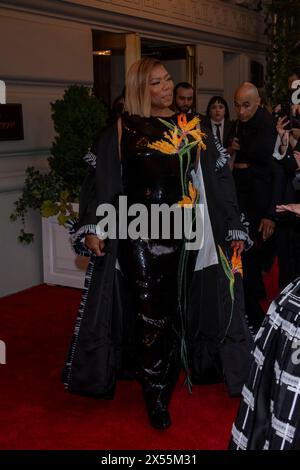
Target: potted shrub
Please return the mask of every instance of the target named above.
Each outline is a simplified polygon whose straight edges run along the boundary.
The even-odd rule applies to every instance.
[[[51,218],[51,222],[59,226],[67,227],[67,223],[77,218],[77,209],[75,204],[78,200],[80,187],[86,170],[86,165],[83,158],[97,135],[105,125],[107,120],[107,109],[103,102],[92,94],[91,89],[85,86],[72,85],[66,89],[63,98],[51,103],[52,117],[56,134],[51,150],[51,155],[48,159],[50,171],[45,175],[33,167],[27,168],[25,182],[22,194],[15,204],[15,209],[10,218],[14,221],[20,219],[22,223],[22,228],[18,238],[21,243],[31,243],[34,238],[34,234],[26,232],[26,217],[29,209],[38,209],[44,218]],[[60,233],[64,233],[64,237],[68,241],[68,231],[59,227]],[[43,237],[45,232],[44,227],[45,223],[43,220]],[[44,257],[44,275],[45,273],[45,255]],[[42,246],[45,250],[44,240]]]

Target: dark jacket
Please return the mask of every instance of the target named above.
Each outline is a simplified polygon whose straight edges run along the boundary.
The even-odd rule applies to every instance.
[[[234,131],[234,128],[235,122],[230,120],[224,120],[224,125],[223,142],[222,144],[224,148],[228,148],[231,139]],[[207,128],[212,132],[212,127],[210,118],[206,117],[204,117],[201,121],[201,125],[203,125]]]
[[[135,315],[130,300],[130,291],[126,282],[126,273],[121,274],[120,270],[115,267],[119,249],[118,240],[110,240],[106,247],[106,255],[102,257],[92,256],[86,276],[85,285],[68,356],[63,373],[63,379],[65,386],[70,392],[99,397],[112,397],[117,377],[124,376],[134,363],[134,325]],[[195,271],[190,284],[190,304],[187,325],[190,325],[190,347],[191,361],[200,375],[205,372],[202,367],[204,356],[208,365],[214,361],[217,354],[222,357],[221,380],[224,372],[227,384],[233,393],[240,388],[246,377],[250,359],[251,339],[245,323],[240,279],[235,283],[236,299],[232,304],[228,278],[220,263],[199,271]],[[92,255],[83,243],[85,234],[95,233],[96,209],[99,204],[105,202],[116,203],[118,195],[122,193],[121,166],[118,154],[117,128],[110,128],[103,133],[94,147],[96,164],[90,167],[82,188],[80,203],[80,219],[73,237],[73,245],[77,253],[85,256]],[[216,247],[220,245],[225,253],[230,253],[230,244],[232,239],[247,239],[241,223],[231,173],[227,164],[216,172],[216,162],[219,156],[210,133],[206,140],[208,150],[201,152],[200,161],[204,178],[210,218]]]
[[[276,219],[276,204],[279,204],[282,193],[282,187],[283,183],[281,166],[274,160],[273,155],[277,134],[272,117],[265,109],[259,107],[253,117],[248,122],[238,122],[237,129],[237,136],[239,140],[240,149],[236,154],[235,163],[246,163],[250,164],[249,177],[249,183],[251,179],[249,186],[249,197],[252,206],[251,210],[256,214],[258,222],[262,218]]]

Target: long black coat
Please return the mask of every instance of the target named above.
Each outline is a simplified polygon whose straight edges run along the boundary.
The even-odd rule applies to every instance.
[[[63,379],[65,386],[70,392],[100,397],[112,397],[117,377],[128,373],[134,362],[134,327],[135,313],[131,307],[129,291],[126,282],[126,274],[115,268],[118,255],[118,240],[110,240],[104,257],[91,257],[85,281],[85,285],[68,356],[63,373]],[[241,280],[236,276],[235,290],[236,294],[233,309],[231,301],[228,280],[220,263],[194,272],[190,284],[190,306],[187,320],[190,360],[197,382],[199,378],[210,381],[209,375],[217,362],[221,362],[220,371],[224,370],[225,379],[231,393],[239,393],[248,373],[252,340],[245,322],[244,315]],[[80,218],[73,236],[74,247],[78,254],[87,256],[92,255],[83,243],[85,234],[94,233],[97,222],[96,211],[97,206],[102,203],[115,203],[122,190],[121,167],[118,152],[117,127],[111,127],[103,133],[94,147],[94,155],[90,154],[91,164],[82,188],[80,204]],[[215,245],[220,245],[225,252],[230,252],[230,242],[233,238],[246,240],[247,236],[241,223],[231,173],[226,163],[216,171],[219,155],[211,134],[206,138],[207,150],[201,153],[200,162],[205,183],[205,188]]]

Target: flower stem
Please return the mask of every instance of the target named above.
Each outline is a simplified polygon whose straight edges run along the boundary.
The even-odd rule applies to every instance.
[[[182,197],[184,197],[186,193],[185,188],[183,173],[183,159],[182,155],[179,154],[180,170],[181,183],[182,191]]]
[[[186,193],[188,196],[188,189],[187,180],[188,172],[190,165],[191,157],[190,150],[187,150],[187,157],[188,157],[187,159],[185,171],[185,178],[184,176],[185,188]]]

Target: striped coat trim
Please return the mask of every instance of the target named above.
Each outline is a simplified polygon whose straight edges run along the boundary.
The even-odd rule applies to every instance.
[[[88,151],[84,157],[83,158],[84,161],[89,165],[94,168],[96,168],[96,155],[92,152],[89,149]]]
[[[230,156],[226,149],[221,145],[219,140],[215,135],[214,138],[214,142],[219,153],[219,157],[216,162],[216,171],[218,171],[224,167],[228,162],[230,158]]]
[[[75,233],[71,234],[71,241],[73,248],[75,251],[79,256],[83,256],[90,257],[92,254],[91,250],[87,248],[87,247],[84,242],[85,236],[85,235],[90,234],[98,235],[97,234],[97,226],[93,224],[83,225],[79,230],[78,229]]]
[[[250,238],[247,232],[240,230],[228,230],[228,234],[225,240],[228,241],[233,241],[237,240],[244,241],[245,243],[245,249],[246,251],[252,247],[253,246],[253,242]]]
[[[69,387],[72,379],[71,374],[73,361],[77,346],[78,339],[82,321],[84,316],[90,286],[95,262],[95,256],[92,256],[90,261],[88,267],[85,278],[84,286],[80,304],[75,324],[74,332],[72,342],[72,346],[71,346],[68,359],[65,365],[65,373],[66,379],[64,383],[64,386],[67,390]]]

